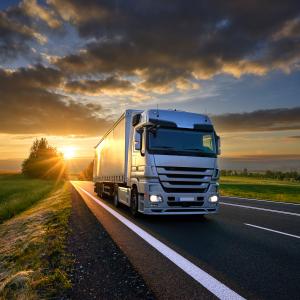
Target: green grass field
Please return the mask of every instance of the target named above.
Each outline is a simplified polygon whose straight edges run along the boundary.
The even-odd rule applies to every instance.
[[[0,174],[0,223],[8,219],[25,210],[35,203],[39,200],[43,198],[51,191],[56,187],[54,181],[45,180],[37,179],[29,179],[20,174]]]
[[[300,203],[300,184],[296,182],[283,181],[277,180],[256,178],[237,176],[222,176],[220,182],[220,190],[222,196],[234,196],[248,198],[262,199],[287,202]]]
[[[71,287],[71,284],[66,271],[72,265],[72,259],[66,251],[66,243],[67,233],[69,232],[68,223],[71,207],[70,185],[67,183],[61,185],[21,213],[0,224],[0,299],[6,300],[12,300],[29,299],[33,300],[44,299],[65,299],[64,295],[65,291]],[[52,189],[53,185],[31,179],[25,179],[18,176],[13,178],[1,177],[1,192],[5,195],[2,183],[4,182],[12,188],[16,185],[16,196],[19,200],[23,190],[27,197],[23,199],[31,199],[28,203],[41,197],[41,195]],[[39,191],[32,199],[29,192],[30,188],[35,188]],[[8,193],[8,186],[6,186],[6,194],[10,196],[14,193]],[[45,184],[46,188],[42,188]]]

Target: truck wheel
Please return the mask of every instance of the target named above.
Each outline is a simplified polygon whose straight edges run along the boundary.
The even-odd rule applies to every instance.
[[[119,205],[118,190],[118,186],[116,185],[115,184],[114,188],[113,203],[115,207],[118,207]]]
[[[101,199],[103,196],[102,189],[103,189],[102,185],[103,187],[103,184],[99,184],[98,187],[97,192],[98,190],[97,194]]]
[[[133,216],[137,216],[138,214],[138,192],[136,188],[132,188],[131,192],[131,196],[130,207],[131,213]]]

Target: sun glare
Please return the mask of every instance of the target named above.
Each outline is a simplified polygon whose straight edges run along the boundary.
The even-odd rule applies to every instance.
[[[70,159],[74,158],[76,154],[76,150],[75,147],[71,146],[65,146],[60,149],[65,159]]]

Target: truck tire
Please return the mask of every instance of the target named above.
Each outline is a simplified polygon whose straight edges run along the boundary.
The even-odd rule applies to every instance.
[[[100,198],[103,198],[103,193],[102,192],[103,188],[103,184],[102,183],[98,185],[97,194]]]
[[[116,184],[114,187],[113,202],[114,206],[117,207],[119,206],[118,189],[118,187]]]
[[[131,191],[131,195],[130,208],[131,213],[135,218],[138,214],[138,192],[136,188],[134,186]]]

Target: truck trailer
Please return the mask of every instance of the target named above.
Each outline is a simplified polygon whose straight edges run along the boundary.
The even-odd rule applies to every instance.
[[[95,148],[95,155],[93,175],[93,180],[95,184],[95,191],[99,197],[112,196],[115,207],[121,203],[129,207],[133,216],[139,213],[152,215],[207,214],[217,213],[219,208],[218,180],[220,174],[217,162],[217,157],[220,153],[220,139],[216,133],[212,123],[208,116],[194,113],[172,110],[151,109],[147,110],[127,110],[101,139]]]

